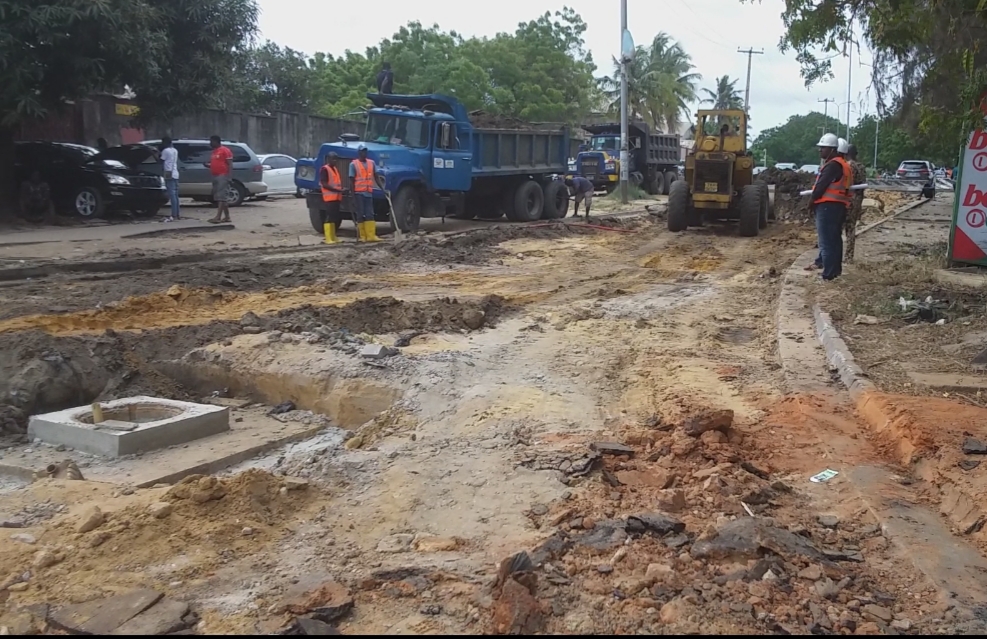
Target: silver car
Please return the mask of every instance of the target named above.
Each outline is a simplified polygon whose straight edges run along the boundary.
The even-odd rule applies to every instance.
[[[173,146],[178,153],[179,195],[199,201],[207,202],[212,200],[212,177],[209,165],[212,149],[208,140],[192,139],[173,139]],[[267,184],[263,181],[264,173],[263,163],[246,143],[223,141],[223,145],[230,149],[233,155],[232,177],[228,199],[229,206],[234,207],[241,205],[244,201],[267,192]],[[160,140],[151,140],[143,143],[158,148],[162,145]],[[156,169],[149,169],[160,175],[162,171],[161,161],[157,160]]]

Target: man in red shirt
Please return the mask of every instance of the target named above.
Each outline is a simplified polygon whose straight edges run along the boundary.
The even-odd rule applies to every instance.
[[[214,134],[210,139],[210,145],[213,150],[210,159],[209,166],[213,181],[213,199],[218,205],[217,215],[207,221],[211,223],[230,222],[228,203],[228,196],[231,183],[232,153],[228,148],[222,145],[220,136]]]

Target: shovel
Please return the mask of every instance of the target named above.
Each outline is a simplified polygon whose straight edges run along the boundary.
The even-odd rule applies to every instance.
[[[396,218],[395,209],[392,200],[390,191],[386,190],[384,186],[385,182],[382,176],[378,176],[377,181],[378,185],[384,193],[389,205],[389,213],[392,225],[394,229],[394,236],[395,242],[401,242],[403,239],[403,234],[397,222]]]

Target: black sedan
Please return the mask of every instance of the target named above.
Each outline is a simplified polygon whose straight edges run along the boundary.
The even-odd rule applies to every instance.
[[[138,170],[90,147],[75,144],[40,142],[17,142],[16,147],[15,163],[17,184],[29,179],[35,170],[50,187],[55,207],[60,210],[68,210],[86,218],[99,218],[109,211],[129,211],[142,216],[153,216],[168,201],[162,178],[151,173]],[[153,149],[147,148],[147,153],[153,153]]]

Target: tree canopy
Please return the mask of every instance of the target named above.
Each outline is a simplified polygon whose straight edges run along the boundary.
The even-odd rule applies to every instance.
[[[878,170],[895,170],[902,160],[914,159],[928,160],[939,166],[949,166],[956,163],[958,146],[952,144],[950,138],[913,133],[891,116],[882,117],[878,127],[878,119],[871,114],[862,118],[850,131],[849,140],[857,146],[860,160],[870,168],[874,163],[875,136],[879,134],[877,164]],[[813,112],[805,115],[791,116],[785,124],[762,131],[751,145],[751,150],[759,164],[764,164],[767,152],[767,165],[771,166],[778,162],[791,162],[799,165],[820,163],[816,145],[823,132],[836,133],[842,137],[846,137],[845,127],[835,118],[825,116],[821,113]]]
[[[970,129],[983,126],[987,67],[987,0],[849,0],[786,0],[782,17],[786,30],[781,42],[782,51],[792,50],[796,53],[807,85],[832,77],[832,60],[848,52],[848,48],[866,44],[874,53],[872,78],[882,113],[890,113],[910,131],[935,132],[955,147]]]
[[[697,100],[697,84],[701,77],[694,69],[691,58],[678,43],[674,42],[667,34],[659,32],[648,47],[638,46],[633,60],[627,69],[629,117],[647,120],[656,128],[671,132],[677,132],[684,115],[687,120],[691,119],[690,103]],[[613,75],[602,78],[599,83],[605,99],[607,110],[614,113],[620,113],[620,61],[613,58]]]
[[[366,92],[375,90],[374,79],[384,61],[390,62],[394,75],[394,93],[421,94],[442,93],[457,97],[469,110],[480,110],[532,121],[577,121],[597,105],[598,95],[593,74],[596,67],[582,39],[587,25],[572,9],[566,8],[519,24],[514,33],[502,33],[490,38],[466,38],[454,31],[443,32],[437,24],[427,27],[419,22],[409,23],[392,36],[362,53],[349,51],[339,56],[319,52],[308,58],[270,42],[248,53],[242,64],[252,78],[246,87],[261,86],[260,90],[234,87],[224,97],[223,106],[245,110],[305,109],[322,115],[339,116],[357,113],[367,105]],[[264,76],[265,68],[273,73]]]
[[[725,75],[716,79],[715,89],[703,88],[702,92],[706,97],[700,100],[700,104],[709,105],[709,108],[718,110],[739,109],[744,109],[744,100],[736,86],[738,79],[730,79],[729,76]]]

